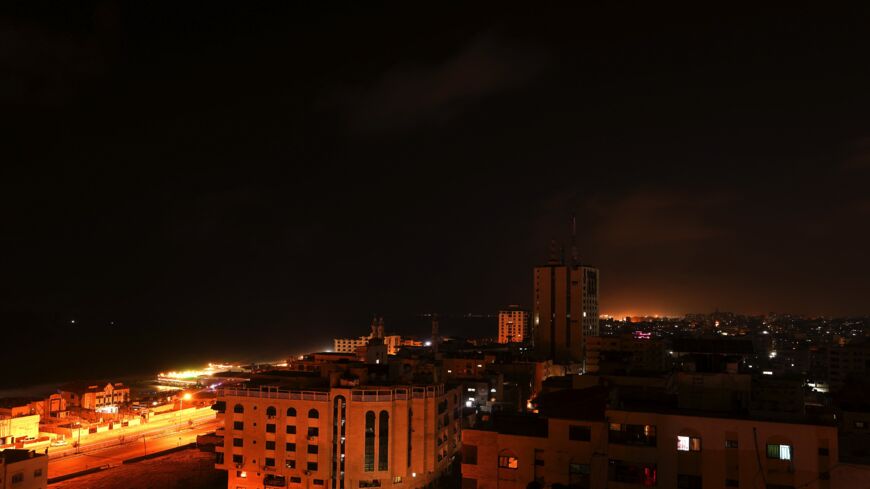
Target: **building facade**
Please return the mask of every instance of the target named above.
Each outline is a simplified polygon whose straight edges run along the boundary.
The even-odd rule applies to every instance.
[[[522,343],[530,340],[529,335],[529,313],[515,305],[511,305],[507,309],[499,311],[498,334],[498,343],[504,344],[513,342]]]
[[[119,382],[111,382],[104,384],[80,384],[76,385],[72,384],[61,387],[60,392],[61,396],[67,407],[74,407],[89,410],[96,410],[106,408],[115,408],[130,402],[130,388]]]
[[[39,431],[40,415],[32,414],[34,415],[21,415],[13,417],[4,416],[0,415],[0,446],[12,445],[19,441],[36,439],[39,435]]]
[[[849,476],[847,468],[838,469],[837,429],[832,426],[681,415],[634,411],[608,410],[604,421],[545,419],[546,424],[536,430],[517,432],[517,422],[509,430],[469,429],[463,430],[462,467],[463,489],[524,489],[535,480],[543,486],[561,484],[580,489],[655,487],[687,489],[742,488],[814,488],[849,487],[838,482]]]
[[[311,391],[280,390],[263,387],[256,389],[225,389],[218,392],[219,405],[224,407],[223,447],[217,447],[216,468],[228,471],[228,487],[232,489],[275,487],[318,489],[344,489],[374,487],[412,489],[425,486],[440,476],[452,461],[460,442],[459,391],[438,385],[344,388],[336,387]]]
[[[29,450],[7,449],[0,452],[0,489],[44,489],[48,487],[47,480],[48,456],[41,454],[37,454],[33,451]]]
[[[579,265],[567,265],[562,261],[551,260],[549,264],[534,268],[534,292],[532,317],[536,352],[546,358],[561,362],[581,362],[584,358],[584,337],[599,335],[599,272],[597,268]]]

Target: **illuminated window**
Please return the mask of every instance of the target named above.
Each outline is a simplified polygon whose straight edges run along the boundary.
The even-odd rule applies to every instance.
[[[510,455],[504,455],[499,456],[498,463],[498,467],[508,469],[514,469],[512,470],[518,469],[518,458],[514,456]]]
[[[697,437],[681,436],[677,436],[677,451],[701,451],[701,439]]]
[[[783,444],[767,444],[767,458],[773,459],[786,460],[792,460],[792,446]]]
[[[285,461],[285,465],[287,468],[294,469],[295,469],[296,465],[296,461],[292,459],[288,459]]]
[[[725,440],[725,448],[734,448],[734,449],[738,448],[738,441],[736,440]]]

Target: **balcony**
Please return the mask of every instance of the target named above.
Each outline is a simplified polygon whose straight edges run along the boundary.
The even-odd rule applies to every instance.
[[[272,474],[267,474],[264,478],[263,482],[264,486],[269,487],[287,487],[286,479],[285,476],[279,476]]]
[[[217,395],[219,398],[224,397],[245,397],[269,399],[303,400],[328,402],[329,398],[329,393],[325,391],[291,390],[287,390],[264,388],[259,389],[217,389]]]

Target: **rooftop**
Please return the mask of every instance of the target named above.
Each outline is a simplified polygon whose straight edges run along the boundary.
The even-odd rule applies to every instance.
[[[19,449],[7,449],[0,452],[0,457],[8,464],[14,463],[31,458],[46,456],[42,454],[38,454],[31,450]]]

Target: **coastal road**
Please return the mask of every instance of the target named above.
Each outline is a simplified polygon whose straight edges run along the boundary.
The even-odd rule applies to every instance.
[[[222,420],[210,420],[209,421],[179,430],[166,430],[165,433],[147,437],[126,443],[59,458],[51,458],[48,469],[48,477],[51,478],[100,466],[121,464],[123,460],[143,455],[163,450],[195,442],[198,435],[212,432],[221,426]]]

